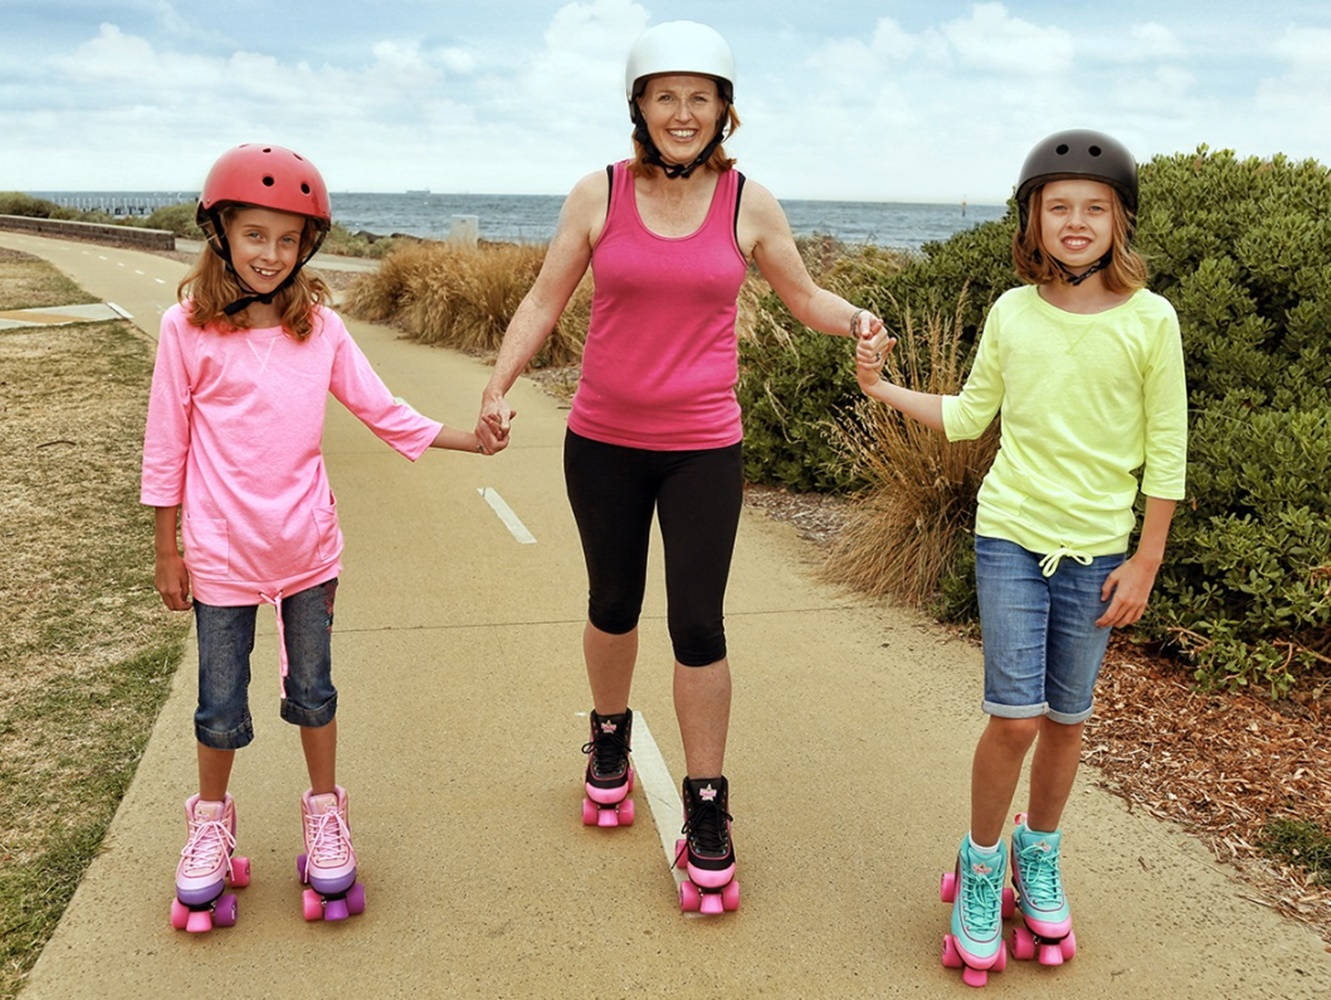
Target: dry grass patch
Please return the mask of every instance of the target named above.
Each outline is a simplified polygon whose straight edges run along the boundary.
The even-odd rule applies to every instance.
[[[0,309],[10,310],[96,302],[96,298],[89,295],[48,263],[28,254],[6,248],[0,246]]]
[[[351,316],[371,322],[390,323],[406,331],[414,339],[475,354],[492,354],[497,350],[509,321],[534,281],[544,260],[545,246],[486,244],[472,250],[434,243],[397,248],[383,260],[377,272],[359,277],[341,298],[342,308]],[[590,313],[591,281],[590,274],[579,284],[551,335],[533,360],[534,367],[562,366],[579,360]]]
[[[0,674],[0,999],[14,996],[90,861],[132,775],[180,655],[189,619],[165,613],[151,585],[152,514],[138,503],[139,460],[154,349],[129,323],[115,322],[0,332],[0,480],[7,484],[0,502],[0,648],[5,662]]]
[[[996,425],[975,441],[949,443],[945,436],[875,401],[864,400],[858,410],[867,434],[848,424],[841,430],[841,446],[871,484],[848,510],[845,524],[830,549],[826,572],[830,578],[876,596],[887,596],[912,606],[924,605],[937,593],[942,576],[956,558],[973,525],[975,495],[997,449],[998,433]],[[958,347],[964,296],[951,317],[934,313],[918,320],[907,310],[899,342],[888,361],[887,379],[924,393],[957,393],[970,360]]]

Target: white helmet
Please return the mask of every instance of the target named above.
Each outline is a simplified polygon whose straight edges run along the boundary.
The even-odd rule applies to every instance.
[[[716,78],[721,86],[721,97],[728,103],[733,102],[734,62],[732,51],[723,37],[713,28],[695,21],[679,20],[653,26],[641,34],[631,48],[627,62],[625,78],[626,98],[633,103],[638,83],[646,77],[666,73],[701,75]]]

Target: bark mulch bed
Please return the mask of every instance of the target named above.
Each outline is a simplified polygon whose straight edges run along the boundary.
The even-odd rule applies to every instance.
[[[1250,890],[1240,895],[1309,924],[1326,941],[1331,943],[1331,886],[1319,883],[1314,872],[1269,856],[1261,847],[1268,823],[1283,818],[1312,821],[1331,834],[1331,695],[1275,702],[1259,694],[1197,691],[1185,667],[1154,656],[1123,638],[1112,642],[1097,688],[1096,714],[1087,725],[1082,761],[1098,769],[1097,784],[1160,819],[1174,822],[1201,839],[1217,860],[1231,865]],[[848,501],[843,498],[796,494],[777,489],[749,485],[745,503],[793,525],[804,538],[823,544],[839,529]]]

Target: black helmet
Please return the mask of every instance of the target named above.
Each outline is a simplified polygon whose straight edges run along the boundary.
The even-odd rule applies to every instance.
[[[1138,184],[1136,163],[1126,147],[1108,135],[1092,130],[1075,129],[1057,132],[1041,140],[1029,153],[1022,167],[1016,191],[1021,231],[1024,232],[1028,220],[1030,195],[1038,186],[1054,180],[1074,178],[1087,178],[1107,183],[1117,191],[1128,214],[1130,229],[1134,223],[1138,206]]]

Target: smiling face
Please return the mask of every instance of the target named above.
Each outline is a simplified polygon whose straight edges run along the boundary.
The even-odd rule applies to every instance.
[[[1114,191],[1108,184],[1095,180],[1077,178],[1051,181],[1042,188],[1039,212],[1040,244],[1043,252],[1075,271],[1093,265],[1111,249],[1113,242]]]
[[[235,210],[226,221],[226,233],[231,252],[232,265],[243,282],[256,292],[271,293],[291,272],[299,258],[306,219],[302,216],[270,209],[246,206]]]
[[[725,109],[718,92],[716,81],[710,77],[695,75],[662,75],[649,78],[638,103],[650,137],[664,159],[681,164],[691,163],[716,134],[718,123]]]

